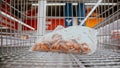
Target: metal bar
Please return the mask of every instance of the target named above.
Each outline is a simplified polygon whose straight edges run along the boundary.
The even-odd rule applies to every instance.
[[[45,29],[46,26],[46,0],[45,1],[43,0],[37,2],[39,3],[38,10],[38,17],[37,21],[38,19],[37,26],[37,34],[41,36],[42,36],[46,33],[45,32],[46,27]],[[39,36],[38,39],[39,41]]]
[[[86,17],[81,23],[80,26],[82,26],[88,18],[94,11],[100,4],[102,1],[103,0],[99,0],[93,8]]]
[[[87,68],[82,64],[81,63],[74,55],[70,54],[70,56],[74,58],[78,65],[82,68]]]
[[[0,12],[1,14],[17,22],[33,30],[36,30],[34,28],[30,26],[19,20],[5,13],[1,11]]]
[[[95,28],[98,28],[102,26],[100,25],[102,25],[106,26],[104,24],[108,25],[106,23],[113,18],[114,18],[113,15],[116,16],[120,15],[119,10],[120,12],[120,9],[117,10],[117,11],[110,15],[103,21],[101,23],[96,25]],[[112,22],[111,21],[111,23],[112,23]]]
[[[58,6],[56,5],[61,6],[65,5],[65,3],[48,3],[47,6]],[[102,3],[99,5],[116,5],[116,3]],[[96,5],[96,3],[85,3],[85,5]],[[37,3],[33,3],[32,6],[38,6],[38,4]],[[73,5],[77,5],[77,3],[72,3]]]

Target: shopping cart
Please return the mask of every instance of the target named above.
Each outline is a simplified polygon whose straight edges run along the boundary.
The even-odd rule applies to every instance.
[[[118,0],[0,0],[0,68],[120,68],[120,1]],[[94,28],[98,31],[98,41],[97,50],[94,54],[90,55],[70,54],[72,53],[66,54],[64,53],[50,52],[29,51],[32,45],[33,46],[36,41],[39,41],[39,38],[45,34],[54,30],[58,25],[63,25],[61,26],[67,27],[76,25],[85,26],[89,27]]]

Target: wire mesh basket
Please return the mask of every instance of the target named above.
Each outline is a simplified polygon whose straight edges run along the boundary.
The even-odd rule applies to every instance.
[[[118,0],[0,0],[0,68],[120,68],[120,39],[120,1]],[[37,52],[33,51],[33,52],[29,51],[29,48],[34,45],[35,42],[40,40],[38,39],[45,34],[54,30],[58,25],[63,25],[61,26],[67,27],[77,25],[90,27],[95,29],[99,32],[97,36],[98,36],[98,43],[97,47],[98,49],[95,53],[91,55],[69,54],[60,53],[46,52]]]

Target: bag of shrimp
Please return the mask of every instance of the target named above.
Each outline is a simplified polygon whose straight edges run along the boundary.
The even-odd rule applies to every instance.
[[[95,52],[97,48],[97,31],[95,29],[83,26],[72,26],[65,28],[61,26],[59,26],[52,32],[48,33],[41,37],[39,42],[36,42],[34,46],[30,49],[33,51],[46,51],[57,52],[70,53],[85,54],[91,54]]]

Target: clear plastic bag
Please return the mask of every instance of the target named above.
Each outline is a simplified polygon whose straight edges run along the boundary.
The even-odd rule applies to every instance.
[[[33,51],[50,51],[57,52],[72,53],[87,54],[91,54],[95,52],[97,48],[97,31],[94,29],[88,27],[82,26],[72,26],[65,28],[64,28],[60,26],[58,26],[54,31],[43,36],[40,40],[40,41],[35,44],[31,49]]]

